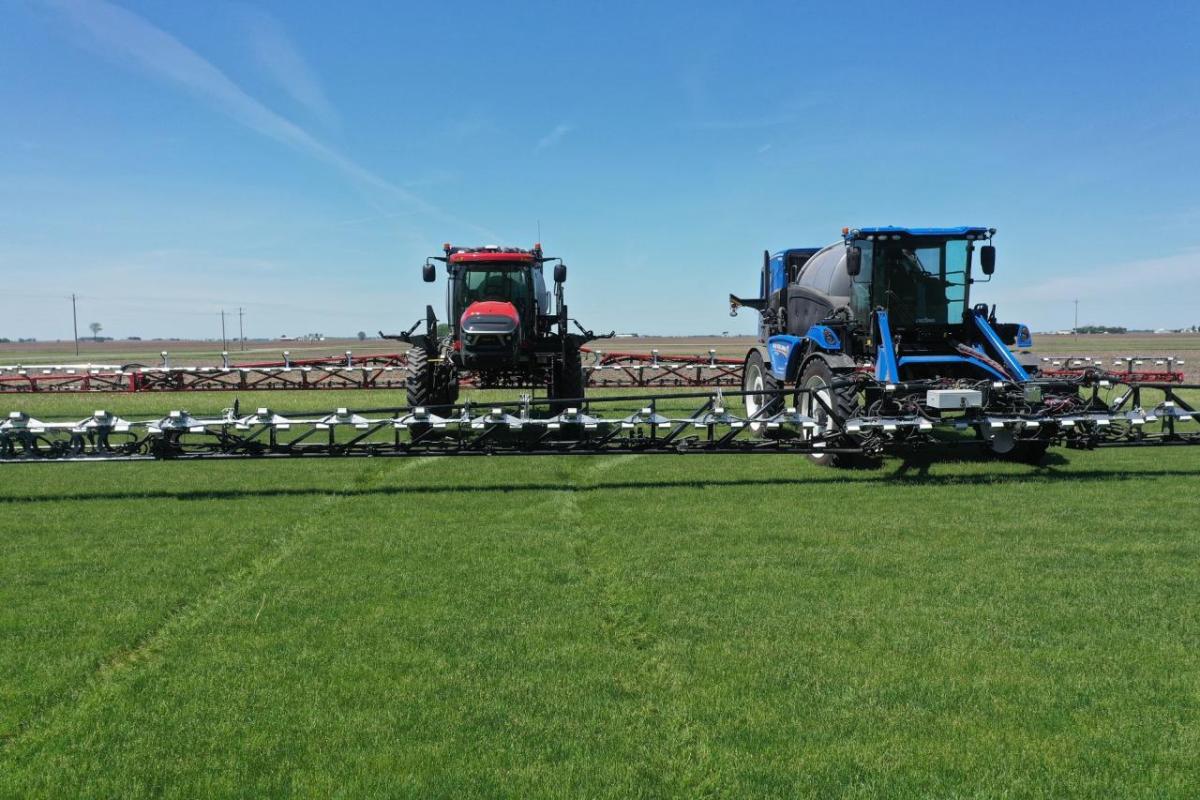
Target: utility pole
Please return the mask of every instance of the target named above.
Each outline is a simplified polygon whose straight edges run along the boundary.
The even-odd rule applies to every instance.
[[[244,310],[240,306],[238,310],[239,324],[239,332],[240,350],[245,351],[245,341],[243,325]]]
[[[1078,322],[1078,314],[1079,300],[1075,298],[1074,303],[1075,312],[1074,317],[1074,324],[1073,333],[1077,339],[1078,336],[1078,331],[1079,327]]]
[[[221,317],[222,343],[222,350],[227,351],[226,335],[225,318],[226,314],[223,308],[220,313]]]
[[[77,323],[76,294],[72,293],[71,298],[72,303],[73,325],[73,330],[75,354],[77,357],[79,354],[79,347]]]

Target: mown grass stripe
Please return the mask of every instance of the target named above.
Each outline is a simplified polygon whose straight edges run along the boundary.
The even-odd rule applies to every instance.
[[[60,720],[98,701],[111,683],[162,656],[174,641],[185,637],[205,622],[219,609],[247,592],[302,545],[306,537],[324,527],[327,521],[325,516],[339,505],[354,498],[345,491],[334,490],[319,498],[315,509],[276,537],[248,563],[219,581],[193,601],[179,603],[154,627],[101,660],[81,685],[69,690],[37,716],[21,722],[3,737],[7,751],[28,745],[39,738],[39,732],[53,727]],[[345,488],[371,483],[383,476],[394,476],[419,467],[425,459],[416,459],[408,462],[374,463],[373,469],[353,474]]]

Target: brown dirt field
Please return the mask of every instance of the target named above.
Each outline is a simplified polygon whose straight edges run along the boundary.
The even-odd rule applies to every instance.
[[[220,344],[209,341],[182,341],[148,340],[139,342],[118,341],[106,342],[80,341],[80,356],[75,356],[71,342],[53,341],[24,344],[0,344],[0,364],[124,363],[160,364],[160,351],[167,350],[173,365],[212,365],[221,363]],[[1049,356],[1066,355],[1090,356],[1109,360],[1117,356],[1175,357],[1185,359],[1183,370],[1190,382],[1200,381],[1200,334],[1132,334],[1116,335],[1062,335],[1046,334],[1035,336],[1035,353]],[[247,343],[245,351],[230,349],[230,359],[232,363],[280,360],[285,349],[295,359],[343,355],[347,349],[358,355],[401,352],[407,348],[400,342],[346,338],[318,342],[276,341]],[[711,348],[721,357],[741,357],[754,342],[754,337],[693,336],[598,339],[589,346],[607,353],[624,352],[647,353],[656,348],[663,355],[706,355]]]

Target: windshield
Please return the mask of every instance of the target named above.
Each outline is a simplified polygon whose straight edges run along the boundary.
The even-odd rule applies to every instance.
[[[456,311],[459,315],[472,303],[478,301],[505,301],[513,303],[518,309],[525,310],[532,295],[530,276],[530,270],[523,265],[511,267],[494,264],[489,264],[467,269],[458,283],[459,293]]]
[[[924,324],[944,325],[961,323],[968,301],[968,242],[961,240],[918,239],[895,241],[862,242],[863,268],[855,281],[853,303],[863,319],[875,308],[880,307],[888,311],[893,326]]]

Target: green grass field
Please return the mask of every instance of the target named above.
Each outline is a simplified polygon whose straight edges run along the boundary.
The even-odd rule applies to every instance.
[[[984,461],[908,465],[893,459],[876,472],[836,472],[785,456],[527,458],[0,465],[0,796],[23,797],[497,797],[762,796],[803,797],[1196,797],[1200,783],[1200,451],[1053,452],[1044,468]],[[102,406],[132,416],[182,406],[201,414],[231,404],[228,395],[15,397],[10,405],[44,416],[83,416]],[[248,404],[310,409],[362,404],[360,393],[253,394]],[[385,393],[370,393],[371,405],[399,401]]]

